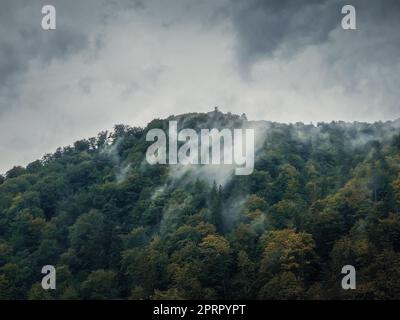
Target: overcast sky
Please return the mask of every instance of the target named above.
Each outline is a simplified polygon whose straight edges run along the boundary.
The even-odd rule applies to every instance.
[[[206,112],[218,105],[223,112],[246,113],[249,119],[261,119],[285,122],[311,122],[336,120],[361,121],[391,120],[400,117],[400,0],[301,1],[297,0],[159,0],[155,1],[123,0],[0,0],[0,172],[4,172],[14,165],[24,165],[76,140],[96,135],[101,130],[110,129],[117,123],[143,126],[152,119],[187,112]],[[45,31],[41,28],[41,7],[47,4],[55,5],[57,15],[57,30]],[[353,4],[357,11],[357,30],[342,30],[341,25],[341,9],[344,4]]]

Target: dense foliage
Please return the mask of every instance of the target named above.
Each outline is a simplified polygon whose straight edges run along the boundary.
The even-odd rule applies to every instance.
[[[216,298],[271,299],[400,299],[400,122],[389,122],[372,124],[335,122],[312,125],[246,121],[245,117],[214,112],[206,114],[189,114],[176,117],[182,127],[197,128],[254,125],[265,130],[257,153],[254,173],[248,176],[228,176],[220,185],[207,170],[195,175],[197,168],[181,173],[169,166],[147,164],[143,157],[150,143],[145,141],[145,133],[151,128],[167,128],[168,120],[153,120],[146,129],[117,125],[112,133],[102,132],[95,138],[78,141],[24,167],[15,167],[0,177],[0,299],[7,299],[129,299],[212,299]],[[48,264],[57,266],[57,289],[46,291],[41,288],[41,267]],[[357,272],[357,290],[341,290],[341,267],[347,264],[355,265]]]

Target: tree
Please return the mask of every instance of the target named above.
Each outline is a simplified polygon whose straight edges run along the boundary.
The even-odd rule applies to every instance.
[[[251,260],[245,251],[241,250],[238,254],[236,264],[237,262],[237,273],[233,277],[231,282],[231,286],[232,298],[239,298],[245,297],[248,299],[254,298],[255,294],[256,282],[256,274],[257,264]]]
[[[44,290],[41,285],[40,283],[35,283],[31,288],[28,293],[28,299],[31,300],[50,300],[54,299],[53,294],[51,290]]]
[[[295,275],[296,278],[301,279],[308,280],[312,277],[313,265],[316,261],[316,256],[314,251],[315,243],[310,234],[302,232],[297,232],[291,229],[286,229],[282,230],[279,230],[267,232],[263,235],[261,242],[263,249],[262,259],[260,263],[259,276],[264,283],[267,282],[275,276],[283,272],[289,272]]]
[[[13,168],[6,172],[6,178],[9,179],[15,178],[24,174],[25,174],[26,170],[23,167],[19,166],[14,166]]]
[[[70,235],[71,247],[78,260],[79,265],[73,267],[78,268],[101,268],[105,262],[104,249],[106,239],[104,237],[104,232],[105,228],[104,221],[104,216],[100,211],[92,210],[91,211],[80,216],[75,223],[70,229]]]
[[[207,235],[202,241],[199,246],[200,251],[201,271],[201,281],[204,287],[215,288],[220,295],[225,296],[226,294],[226,290],[229,277],[229,272],[231,265],[231,249],[229,243],[224,237],[216,235]]]
[[[400,175],[392,182],[392,186],[394,194],[396,206],[396,212],[399,213],[400,213]]]
[[[304,292],[304,286],[301,280],[298,279],[293,273],[289,272],[282,272],[265,284],[261,289],[258,296],[259,299],[272,300],[292,300],[299,299],[303,298]]]
[[[150,298],[155,289],[162,290],[166,289],[167,275],[167,255],[162,249],[161,244],[161,240],[158,235],[152,239],[149,245],[143,248],[138,248],[122,251],[122,268],[127,279],[129,288],[133,289],[141,286],[143,294],[146,298]]]
[[[292,228],[298,227],[299,216],[305,212],[301,210],[299,203],[291,200],[283,200],[274,204],[269,210],[268,215],[270,219],[269,220],[272,225],[272,227],[277,229]]]
[[[397,300],[400,295],[400,254],[390,250],[384,250],[384,251],[376,255],[372,264],[367,267],[366,276],[370,278],[371,286],[367,298],[390,300]]]
[[[379,219],[377,223],[370,227],[368,232],[369,238],[374,245],[380,250],[387,249],[392,249],[395,251],[400,251],[400,217],[396,214],[390,214],[387,218]]]
[[[113,271],[100,269],[90,273],[87,279],[82,283],[81,287],[82,297],[85,299],[114,299],[118,297],[118,285],[116,275]]]
[[[12,291],[10,282],[7,279],[5,275],[1,274],[0,277],[0,300],[5,300],[12,299],[13,297],[13,293]]]
[[[210,198],[209,203],[210,201],[211,222],[215,225],[218,232],[221,232],[223,228],[222,209],[222,188],[220,185],[218,188],[214,180],[213,186],[211,190],[209,198]]]

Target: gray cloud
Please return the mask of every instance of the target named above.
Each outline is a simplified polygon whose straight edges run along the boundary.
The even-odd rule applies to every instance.
[[[232,15],[233,23],[238,39],[237,48],[239,57],[244,64],[251,63],[258,59],[275,54],[280,50],[284,54],[293,54],[310,45],[318,45],[328,41],[333,30],[341,27],[341,8],[347,4],[354,5],[357,11],[358,27],[357,36],[373,28],[389,28],[393,31],[388,34],[382,32],[378,35],[368,34],[368,36],[379,36],[379,40],[386,45],[391,44],[382,40],[388,37],[392,37],[399,30],[400,16],[400,2],[395,0],[380,1],[376,0],[355,0],[351,1],[311,0],[298,1],[294,0],[252,0],[246,1],[232,0]],[[397,43],[395,48],[398,54],[399,44]],[[347,33],[342,33],[342,38],[346,37]]]
[[[27,1],[23,0],[2,0],[0,4],[0,85],[4,94],[10,93],[18,83],[20,75],[28,69],[30,63],[35,60],[45,66],[56,60],[64,59],[89,47],[92,41],[93,49],[99,49],[103,29],[109,21],[113,19],[122,10],[138,10],[144,8],[143,2],[137,0],[133,1],[125,0],[121,1],[89,0],[82,1],[78,0],[54,0],[50,1],[38,0]],[[42,14],[40,9],[47,4],[53,4],[57,11],[57,31],[43,31],[41,27]]]
[[[50,62],[51,59],[56,57],[61,58],[68,54],[84,48],[87,44],[87,36],[79,30],[79,28],[68,26],[60,19],[58,32],[43,32],[40,25],[41,19],[41,7],[37,1],[30,2],[29,1],[3,1],[1,5],[0,18],[0,27],[1,31],[0,44],[0,85],[8,84],[18,73],[24,71],[28,66],[30,61],[34,59],[38,59],[42,62]]]
[[[260,72],[270,79],[269,86],[273,86],[279,76],[276,69],[286,76],[286,82],[295,83],[291,91],[285,93],[289,96],[301,89],[302,98],[313,89],[308,85],[314,85],[314,101],[320,102],[319,111],[314,105],[312,114],[323,113],[332,114],[335,119],[389,119],[400,115],[400,94],[397,89],[400,85],[400,2],[395,0],[380,1],[376,0],[329,1],[259,0],[242,1],[232,0],[232,16],[233,26],[237,36],[236,52],[242,74],[247,81],[260,81]],[[341,8],[348,3],[357,9],[357,31],[349,31],[341,29]],[[305,105],[296,115],[299,119],[312,112]],[[299,82],[297,73],[303,73],[303,83]],[[335,106],[334,112],[329,105],[328,96]],[[300,61],[307,66],[303,68],[299,65]],[[278,109],[279,103],[271,106]],[[370,118],[365,115],[375,115]],[[336,92],[336,96],[330,93]]]
[[[337,24],[339,20],[339,14],[334,14],[339,11],[334,9],[338,5],[333,5],[333,1],[309,0],[305,1],[285,0],[252,0],[248,1],[232,0],[233,23],[237,33],[238,39],[238,43],[237,48],[240,59],[245,63],[249,62],[266,55],[272,55],[277,49],[295,50],[303,46],[322,42],[327,40],[329,33]]]

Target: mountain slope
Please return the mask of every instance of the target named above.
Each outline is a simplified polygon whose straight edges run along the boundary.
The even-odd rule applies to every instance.
[[[266,121],[249,121],[243,116],[222,113],[217,110],[206,114],[194,113],[153,120],[146,128],[133,128],[117,124],[113,132],[102,132],[97,137],[78,141],[22,168],[16,166],[0,178],[0,299],[46,298],[73,299],[118,298],[150,299],[255,298],[265,299],[372,298],[383,299],[400,298],[400,121],[370,124],[335,122],[315,125],[274,123]],[[178,121],[179,128],[256,128],[256,158],[254,172],[247,176],[234,176],[229,168],[214,166],[149,165],[144,158],[149,143],[145,138],[147,131],[153,128],[167,129],[169,120]],[[40,285],[42,266],[51,264],[57,268],[57,290],[45,292]],[[357,290],[341,290],[342,268],[346,264],[354,265],[357,271]]]

